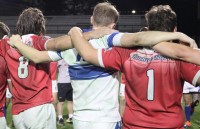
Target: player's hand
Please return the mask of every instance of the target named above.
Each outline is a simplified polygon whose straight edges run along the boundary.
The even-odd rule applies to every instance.
[[[20,36],[21,35],[16,34],[18,35],[12,35],[9,40],[8,43],[10,46],[15,47],[15,43],[23,42],[22,41],[22,40]]]
[[[82,30],[78,27],[72,27],[68,33],[69,37],[70,36],[74,33],[82,33]]]
[[[183,42],[185,43],[183,44],[189,44],[187,45],[193,48],[198,48],[197,44],[196,44],[195,40],[184,34],[180,32],[176,32],[178,35],[180,41]]]

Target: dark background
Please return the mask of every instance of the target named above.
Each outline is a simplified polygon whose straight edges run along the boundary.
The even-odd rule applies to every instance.
[[[200,0],[107,0],[110,2],[115,5],[120,12],[121,15],[133,15],[131,12],[133,9],[137,11],[135,15],[139,14],[144,15],[146,11],[150,9],[150,7],[154,5],[165,4],[169,4],[172,8],[177,14],[178,18],[178,31],[179,31],[183,32],[199,41],[200,37]],[[46,16],[51,15],[91,15],[93,8],[98,2],[102,2],[106,0],[0,0],[0,15],[3,16],[18,16],[22,10],[28,7],[36,7],[42,10],[43,12]]]

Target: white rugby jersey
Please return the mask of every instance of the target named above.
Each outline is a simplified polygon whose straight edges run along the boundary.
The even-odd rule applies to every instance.
[[[200,86],[198,86],[196,87],[189,83],[185,81],[184,84],[183,89],[183,93],[196,93],[200,92]]]
[[[75,49],[72,49],[56,53],[65,60],[69,65],[69,72],[73,89],[74,118],[78,120],[85,121],[111,122],[116,122],[121,120],[119,112],[118,94],[119,92],[119,81],[118,72],[114,70],[110,70],[95,66],[83,60],[83,58],[79,55]],[[117,38],[121,37],[122,34],[118,33],[112,33],[114,34],[104,36],[104,37],[97,39],[93,39],[89,41],[94,48],[108,48],[109,46],[113,46],[112,40],[118,40]],[[55,54],[51,54],[50,57],[55,60],[57,58],[51,56]]]
[[[58,72],[58,77],[57,82],[60,83],[71,83],[71,82],[68,70],[68,66],[67,62],[62,59],[63,60],[59,60],[57,64]]]

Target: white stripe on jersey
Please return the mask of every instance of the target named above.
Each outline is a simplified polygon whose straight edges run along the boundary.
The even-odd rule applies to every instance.
[[[125,34],[123,33],[119,33],[115,35],[112,42],[113,44],[113,46],[122,46],[121,43],[121,37]]]
[[[48,41],[52,40],[53,39],[49,39],[45,42],[44,46],[45,50],[47,50],[47,46],[46,48]]]
[[[48,54],[52,61],[57,61],[62,59],[57,52],[53,51],[48,51]]]
[[[195,87],[197,82],[197,81],[200,76],[200,70],[199,70],[194,77],[192,83]]]
[[[102,49],[98,49],[98,61],[100,66],[104,68],[105,67],[103,63],[102,56]]]

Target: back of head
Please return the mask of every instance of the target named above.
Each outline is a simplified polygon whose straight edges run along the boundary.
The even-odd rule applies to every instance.
[[[148,29],[150,30],[161,31],[166,31],[170,32],[174,31],[175,28],[177,24],[177,19],[176,14],[171,8],[169,5],[159,5],[157,6],[153,6],[145,15],[146,20],[148,25]]]
[[[16,27],[16,31],[17,29],[18,34],[22,35],[29,34],[44,35],[45,33],[45,21],[42,11],[40,11],[40,10],[36,8],[31,8],[30,6],[30,8],[23,10],[23,11],[20,15],[17,22]]]
[[[119,13],[115,7],[111,4],[107,2],[105,2],[97,4],[94,8],[93,15],[93,19],[94,23],[92,24],[99,26],[107,26],[112,23],[117,23],[119,17]]]
[[[10,35],[10,29],[9,28],[5,23],[1,22],[0,23],[0,39],[2,39],[4,35]]]

